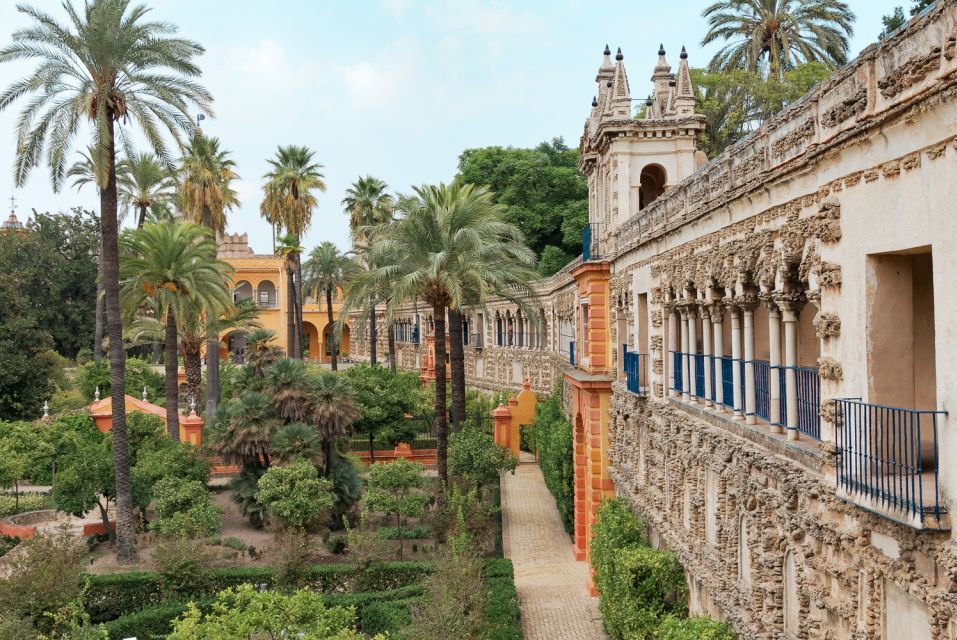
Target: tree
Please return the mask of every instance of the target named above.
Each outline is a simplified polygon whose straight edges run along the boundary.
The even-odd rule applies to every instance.
[[[57,471],[53,486],[53,497],[58,510],[81,518],[94,508],[98,508],[102,522],[111,540],[119,543],[118,534],[111,525],[108,516],[109,503],[116,500],[116,490],[115,473],[113,463],[113,442],[109,433],[98,436],[75,433],[71,435],[70,449],[58,460]]]
[[[356,403],[359,410],[359,417],[352,426],[354,431],[368,438],[370,458],[375,462],[375,441],[394,445],[399,442],[408,442],[417,435],[419,423],[408,416],[419,415],[424,402],[422,386],[415,374],[408,372],[394,373],[388,370],[359,363],[347,369],[343,374],[354,390]]]
[[[156,155],[168,159],[160,128],[168,130],[179,143],[181,132],[190,132],[195,107],[210,113],[211,94],[192,79],[201,73],[193,59],[204,51],[197,43],[175,36],[176,27],[166,22],[151,22],[146,19],[148,9],[141,5],[131,6],[129,0],[91,0],[78,12],[69,1],[61,6],[68,19],[66,24],[39,10],[22,4],[17,9],[31,18],[34,24],[13,33],[12,43],[0,49],[0,63],[36,60],[37,68],[28,76],[11,84],[0,96],[0,112],[19,98],[32,96],[18,119],[15,183],[21,187],[46,153],[54,190],[60,190],[66,173],[68,153],[84,121],[91,125],[100,202],[103,275],[112,380],[112,412],[117,500],[117,558],[124,563],[132,563],[136,557],[124,400],[124,352],[119,296],[119,256],[118,252],[116,138],[129,147],[125,123],[137,123]]]
[[[323,441],[325,457],[325,465],[324,476],[331,477],[334,443],[350,433],[352,425],[360,415],[355,402],[354,392],[345,378],[333,372],[322,371],[318,375],[310,377],[310,417],[315,424],[318,432]]]
[[[121,293],[128,316],[134,316],[146,305],[152,305],[160,318],[165,318],[165,381],[167,428],[172,440],[179,440],[178,324],[184,324],[197,307],[205,309],[207,314],[217,314],[218,310],[231,304],[226,279],[231,267],[226,263],[217,259],[217,244],[207,228],[191,223],[177,223],[165,222],[151,224],[123,237],[122,242],[124,254],[121,258],[120,274],[124,278]]]
[[[30,311],[30,304],[18,291],[12,275],[4,272],[0,277],[0,299],[4,300],[0,308],[0,420],[35,419],[41,415],[43,403],[54,391],[52,376],[53,365],[51,360],[39,356],[53,345],[50,335],[40,329]]]
[[[258,329],[247,334],[247,346],[245,359],[248,367],[253,371],[254,375],[262,377],[267,367],[282,357],[282,350],[274,344],[275,332],[265,329]]]
[[[702,47],[717,41],[729,41],[712,58],[709,67],[712,71],[738,69],[757,71],[765,69],[769,78],[782,80],[784,72],[799,64],[814,61],[822,62],[832,70],[847,63],[849,38],[853,33],[854,14],[843,0],[718,0],[704,9],[702,16],[707,19],[709,30],[702,40]]]
[[[402,458],[390,463],[375,463],[369,468],[366,491],[361,500],[363,508],[372,511],[381,511],[389,515],[394,515],[400,540],[399,559],[403,557],[404,538],[402,534],[403,526],[403,518],[420,517],[429,501],[429,496],[419,490],[425,483],[422,465]]]
[[[154,502],[157,518],[151,525],[151,529],[165,536],[184,536],[190,538],[204,537],[214,535],[220,531],[222,510],[216,506],[204,482],[197,480],[190,480],[169,476],[158,481],[153,488]]]
[[[286,234],[279,237],[276,249],[276,254],[284,259],[283,267],[286,277],[286,298],[287,302],[286,319],[286,328],[287,344],[286,355],[291,358],[297,358],[299,349],[298,343],[302,336],[298,333],[298,315],[299,301],[296,289],[297,257],[302,253],[303,249],[296,237],[291,234]]]
[[[884,28],[877,38],[882,39],[901,28],[907,23],[903,7],[899,6],[894,8],[893,14],[882,16],[882,23]],[[934,4],[935,0],[915,0],[909,12],[911,16],[916,16]]]
[[[349,267],[349,261],[339,253],[338,248],[331,242],[325,241],[313,249],[305,265],[305,290],[318,299],[320,293],[324,293],[326,301],[328,326],[330,327],[328,348],[331,356],[331,367],[333,371],[337,370],[338,350],[338,331],[332,331],[334,321],[332,301],[333,293],[343,287]],[[347,315],[341,312],[340,317]]]
[[[405,215],[385,229],[376,232],[375,241],[369,249],[372,264],[380,266],[353,275],[348,297],[340,314],[346,317],[351,306],[382,289],[393,291],[392,306],[409,299],[422,299],[431,307],[434,326],[436,435],[439,478],[443,484],[447,481],[447,456],[446,313],[451,311],[451,357],[453,389],[453,416],[460,425],[465,409],[464,360],[459,311],[464,304],[481,304],[491,295],[501,295],[523,306],[535,295],[530,283],[535,279],[535,255],[525,246],[521,232],[502,218],[506,207],[495,203],[488,188],[455,182],[451,185],[423,186],[415,189],[414,196],[401,198],[399,208]]]
[[[265,388],[277,413],[287,424],[306,420],[310,410],[311,392],[309,381],[310,374],[302,361],[289,358],[283,358],[272,364],[265,372]]]
[[[311,462],[301,459],[284,466],[271,466],[259,480],[256,496],[257,501],[268,506],[271,515],[281,520],[284,525],[296,530],[305,530],[327,515],[333,506],[332,482],[326,478],[320,477]]]
[[[38,461],[48,459],[53,451],[53,447],[31,423],[25,422],[12,423],[0,439],[0,451],[4,452],[0,460],[0,487],[7,488],[13,485],[15,500],[15,512],[19,512],[20,508],[19,482],[26,477],[29,470],[35,469]]]
[[[492,437],[476,426],[469,426],[450,436],[449,449],[449,470],[452,476],[460,478],[479,490],[491,483],[499,481],[501,474],[507,471],[514,473],[518,461],[508,448],[495,443]]]
[[[318,204],[314,192],[325,191],[326,187],[321,171],[322,165],[314,161],[314,152],[303,146],[290,145],[278,147],[275,159],[266,160],[272,168],[263,177],[267,181],[264,187],[265,195],[261,207],[262,215],[274,225],[282,226],[294,239],[297,246],[310,225],[312,212]],[[302,267],[300,257],[301,252],[297,251],[290,256],[295,265],[294,294],[295,342],[289,345],[292,357],[303,358],[302,338],[303,334],[302,315],[303,293]]]
[[[270,458],[269,443],[271,438],[281,425],[281,421],[275,414],[269,397],[259,392],[247,392],[229,402],[217,415],[211,430],[208,446],[214,452],[222,456],[225,462],[241,464],[245,467],[268,466]]]
[[[323,448],[322,440],[315,428],[300,422],[296,422],[284,426],[274,434],[270,441],[270,450],[274,459],[281,463],[289,463],[301,458],[316,461]]]
[[[353,610],[345,607],[328,607],[324,602],[323,595],[308,589],[298,590],[290,594],[277,591],[257,591],[251,584],[244,584],[221,592],[211,606],[209,612],[204,615],[196,604],[190,602],[184,614],[173,622],[173,630],[167,640],[230,640],[242,638],[301,638],[305,640],[363,640],[364,635],[354,630],[355,614]],[[386,640],[379,635],[371,640]]]
[[[191,139],[180,163],[180,181],[179,198],[186,216],[193,221],[210,229],[216,234],[225,232],[227,211],[240,203],[231,182],[239,177],[234,171],[235,162],[229,158],[229,152],[220,148],[219,139],[206,137],[198,131]],[[218,403],[220,393],[219,374],[219,327],[216,314],[207,313],[205,317],[206,325],[206,356],[207,372],[206,415],[214,415]]]
[[[488,186],[493,193],[495,202],[506,207],[504,218],[512,222],[522,231],[528,245],[540,258],[539,273],[544,276],[550,276],[581,253],[581,232],[588,219],[588,193],[587,180],[578,172],[579,154],[578,149],[569,149],[560,137],[548,142],[543,142],[534,148],[505,148],[497,146],[465,150],[459,157],[457,181]]]
[[[164,377],[155,371],[147,361],[132,357],[127,360],[125,370],[125,388],[138,396],[145,387],[150,401],[156,401],[164,396]],[[101,397],[105,397],[111,394],[111,372],[108,362],[103,361],[99,363],[89,362],[78,368],[74,380],[83,398],[89,402],[93,400],[96,390],[99,389]]]
[[[123,167],[119,169],[118,184],[118,192],[120,200],[125,206],[137,212],[137,229],[141,229],[146,224],[148,216],[152,216],[154,222],[159,222],[169,210],[168,206],[172,199],[175,189],[175,182],[168,168],[159,161],[154,154],[144,152],[126,158],[123,162]]]
[[[188,443],[182,442],[175,443],[165,439],[141,450],[132,469],[133,496],[135,506],[144,511],[153,500],[155,487],[159,481],[167,477],[176,478],[180,480],[193,480],[205,484],[209,476],[209,463],[199,455],[196,447]]]

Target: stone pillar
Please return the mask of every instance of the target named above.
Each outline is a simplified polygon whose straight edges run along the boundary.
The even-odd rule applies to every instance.
[[[712,382],[712,332],[710,316],[710,310],[703,306],[701,307],[702,327],[704,378],[705,390],[704,394],[706,407],[713,407]]]
[[[681,319],[681,346],[680,350],[681,354],[682,370],[682,400],[686,402],[690,401],[689,368],[688,356],[689,346],[688,326],[689,318],[689,312],[687,308],[680,309]]]
[[[680,351],[680,345],[678,335],[678,315],[676,310],[673,305],[669,305],[665,308],[668,314],[668,330],[667,343],[664,352],[666,378],[665,382],[666,386],[666,394],[676,398],[679,394],[674,390],[677,382],[674,361],[675,363],[673,352]]]
[[[745,362],[745,412],[747,424],[755,424],[757,419],[756,412],[756,396],[754,366],[754,304],[745,304],[742,308],[744,318],[743,327],[744,331],[743,342],[743,355]]]
[[[785,387],[785,398],[787,414],[786,421],[787,436],[788,440],[798,440],[798,418],[796,373],[795,368],[797,364],[797,332],[798,312],[793,303],[782,303],[782,318],[784,325],[784,345]]]
[[[202,446],[202,431],[204,422],[202,418],[196,414],[195,407],[191,407],[191,411],[188,416],[180,418],[180,440],[187,442],[197,447]]]
[[[724,396],[724,386],[722,362],[724,355],[723,332],[723,320],[724,310],[722,306],[716,303],[711,308],[711,319],[714,337],[713,342],[713,353],[715,364],[714,368],[715,384],[715,396],[714,401],[716,410],[723,410]]]
[[[697,376],[697,362],[695,356],[697,352],[697,335],[698,315],[697,306],[693,303],[688,306],[688,347],[687,351],[689,384],[688,389],[690,401],[696,402],[697,398],[695,391]]]
[[[737,307],[733,305],[730,309],[731,314],[732,370],[733,402],[733,418],[739,420],[744,418],[743,411],[743,400],[741,392],[741,367],[742,351],[741,328],[741,310]]]
[[[509,433],[511,422],[511,410],[505,405],[500,403],[496,409],[492,411],[493,423],[493,438],[495,443],[500,446],[509,447]]]
[[[781,316],[780,311],[776,304],[769,302],[769,339],[770,343],[769,358],[769,383],[770,389],[769,393],[770,399],[769,415],[772,433],[781,433],[782,429],[780,425],[781,419],[781,395],[780,390],[781,360]]]

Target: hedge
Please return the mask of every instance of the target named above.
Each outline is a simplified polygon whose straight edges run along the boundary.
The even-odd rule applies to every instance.
[[[121,640],[134,637],[140,640],[158,640],[166,637],[172,630],[172,621],[183,613],[187,606],[187,602],[177,601],[167,601],[120,617],[102,624],[112,640]],[[202,609],[209,606],[211,599],[207,599],[195,603]]]
[[[706,617],[686,618],[668,617],[659,628],[656,640],[735,640],[736,635],[727,624]]]
[[[568,533],[574,533],[574,495],[573,436],[571,424],[566,420],[563,410],[561,396],[561,383],[548,398],[536,406],[536,421],[529,431],[529,445],[534,447],[538,454],[538,462],[548,488],[554,497],[565,528]]]

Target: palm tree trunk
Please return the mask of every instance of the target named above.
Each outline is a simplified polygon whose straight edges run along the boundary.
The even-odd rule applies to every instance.
[[[137,229],[142,229],[145,224],[147,212],[147,206],[139,206],[139,214],[137,224]]]
[[[158,342],[154,342],[152,346],[152,364],[159,364],[161,356],[163,352],[163,343]]]
[[[295,253],[295,260],[296,268],[295,291],[296,313],[296,357],[301,360],[304,355],[303,320],[303,306],[302,269],[301,257],[299,253]]]
[[[98,271],[95,306],[95,327],[93,351],[93,358],[94,362],[99,363],[102,358],[102,347],[104,328],[104,315],[105,297],[103,294],[103,256],[102,229],[101,231],[100,247],[98,258]]]
[[[293,269],[287,264],[286,272],[287,278],[286,294],[287,302],[287,344],[286,353],[288,358],[294,358],[296,353],[296,342],[295,338],[296,330],[295,287],[293,280]]]
[[[331,357],[331,369],[336,372],[338,361],[338,344],[333,327],[332,289],[328,286],[326,290],[327,314],[327,318],[329,330],[329,345]]]
[[[370,319],[369,317],[370,325],[369,333],[370,339],[370,364],[373,366],[377,365],[377,338],[376,315],[375,303],[373,303],[370,312]]]
[[[190,404],[200,401],[199,395],[201,383],[201,370],[202,370],[200,349],[198,345],[184,348],[185,385]]]
[[[454,432],[458,432],[463,428],[465,412],[465,381],[464,350],[462,334],[462,311],[449,309],[448,314],[451,375],[452,389],[452,419]]]
[[[437,457],[438,474],[443,493],[448,480],[447,463],[448,432],[447,415],[446,350],[445,346],[446,332],[445,322],[446,308],[443,303],[437,302],[433,306],[435,369],[435,400],[436,422]]]
[[[207,375],[206,398],[206,415],[211,417],[215,414],[220,394],[220,382],[219,369],[220,355],[219,351],[220,347],[218,324],[216,315],[207,311],[206,371]]]
[[[177,347],[178,343],[176,319],[171,308],[167,313],[165,340],[165,378],[166,402],[167,430],[172,440],[179,441],[179,417],[178,376]]]
[[[389,364],[392,373],[397,373],[397,359],[395,351],[396,348],[395,343],[395,337],[393,328],[390,327],[388,331]]]
[[[135,524],[131,488],[129,446],[127,434],[125,404],[125,355],[119,296],[119,260],[114,127],[113,114],[107,113],[108,126],[104,142],[107,147],[109,167],[107,184],[101,190],[101,231],[103,266],[103,284],[106,307],[112,402],[112,435],[116,497],[116,511],[117,559],[120,564],[133,564],[137,559],[135,544]]]

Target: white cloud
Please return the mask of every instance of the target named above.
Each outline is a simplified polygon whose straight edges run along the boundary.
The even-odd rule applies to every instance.
[[[391,103],[415,92],[418,85],[418,80],[425,70],[422,63],[421,47],[415,38],[400,38],[368,60],[362,60],[339,66],[337,72],[344,84],[352,106],[362,109],[387,107]]]

